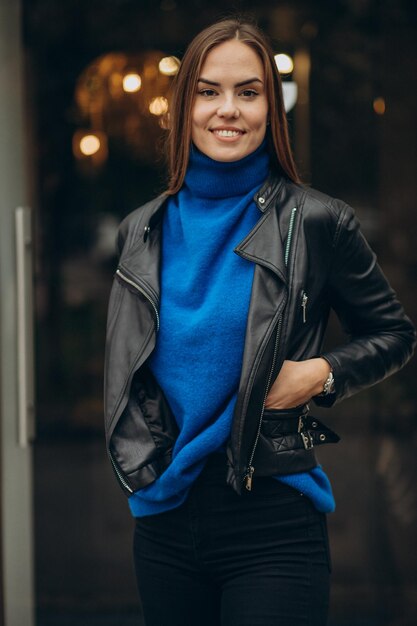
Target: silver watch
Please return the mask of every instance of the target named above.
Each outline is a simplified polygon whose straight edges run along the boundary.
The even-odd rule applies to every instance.
[[[332,393],[334,393],[335,389],[335,383],[332,369],[323,385],[323,391],[318,395],[322,396],[326,396]]]

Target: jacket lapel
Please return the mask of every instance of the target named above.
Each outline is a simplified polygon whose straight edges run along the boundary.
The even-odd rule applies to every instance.
[[[286,285],[287,281],[287,275],[284,256],[284,247],[281,234],[277,211],[272,207],[267,213],[263,215],[256,225],[243,241],[236,246],[235,252],[242,257],[252,261],[269,269],[281,279]]]

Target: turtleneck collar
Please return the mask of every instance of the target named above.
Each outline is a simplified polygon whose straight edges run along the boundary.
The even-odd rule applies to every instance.
[[[223,162],[212,159],[199,150],[192,143],[188,166],[185,178],[185,185],[194,196],[202,198],[223,198],[241,196],[257,186],[262,184],[269,174],[269,157],[266,145],[266,139],[254,152],[239,160],[231,162]]]

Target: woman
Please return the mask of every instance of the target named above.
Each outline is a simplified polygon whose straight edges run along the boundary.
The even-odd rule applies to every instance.
[[[134,557],[146,626],[232,626],[325,624],[328,606],[330,563],[325,516],[335,507],[330,483],[315,458],[315,446],[338,441],[337,435],[308,413],[310,399],[325,407],[377,382],[402,367],[412,354],[415,332],[362,235],[350,206],[301,185],[290,150],[279,75],[264,35],[255,26],[228,19],[206,29],[192,41],[182,61],[171,102],[169,148],[170,183],[167,192],[129,215],[120,226],[118,241],[120,257],[109,305],[106,368],[106,429],[110,459],[136,519]],[[351,341],[323,354],[322,343],[330,308],[335,309]]]

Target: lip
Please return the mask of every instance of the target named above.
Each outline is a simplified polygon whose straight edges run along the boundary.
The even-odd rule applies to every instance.
[[[242,129],[236,127],[230,126],[216,126],[218,127],[209,128],[210,132],[219,131],[231,131],[238,132],[241,134],[245,134],[245,131]]]
[[[209,128],[209,130],[215,139],[219,144],[231,144],[239,142],[242,137],[246,134],[246,131],[236,127],[232,126],[216,126],[218,127]],[[235,133],[230,136],[220,134],[220,131],[229,131]]]

